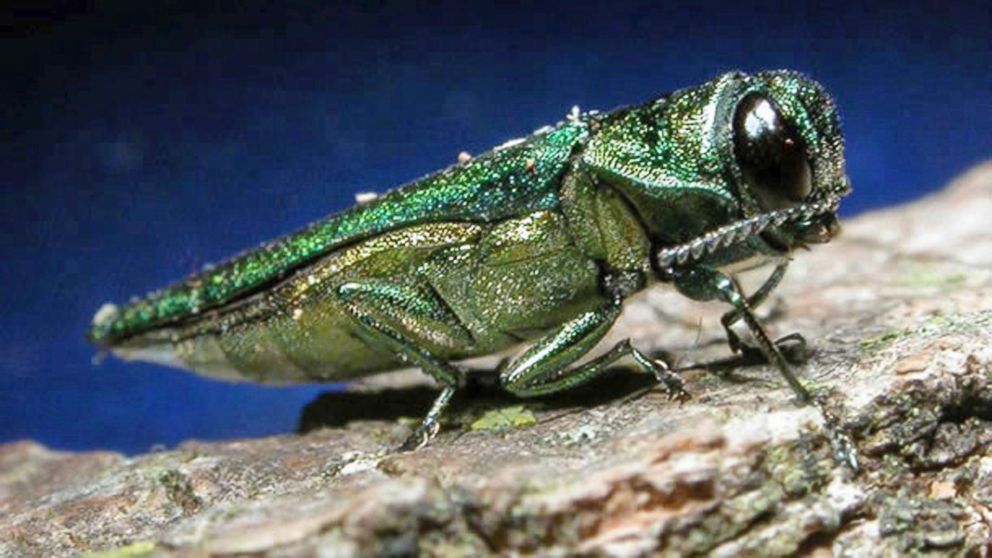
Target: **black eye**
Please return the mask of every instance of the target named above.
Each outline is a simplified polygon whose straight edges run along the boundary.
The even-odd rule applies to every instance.
[[[794,128],[782,118],[772,101],[760,94],[753,93],[746,96],[737,107],[733,124],[735,158],[747,185],[766,209],[772,210],[790,207],[802,202],[811,192],[811,170],[808,162],[806,145]]]

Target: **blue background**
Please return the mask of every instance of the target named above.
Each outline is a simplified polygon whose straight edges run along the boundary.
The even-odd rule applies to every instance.
[[[802,4],[619,2],[586,8],[579,3],[504,3],[500,9],[459,1],[422,7],[395,2],[316,8],[303,4],[172,2],[152,13],[132,2],[59,3],[57,8],[4,8],[0,24],[3,69],[0,219],[0,441],[31,437],[58,448],[108,448],[134,452],[191,438],[249,437],[294,430],[301,408],[327,386],[276,389],[216,383],[157,366],[110,361],[92,366],[93,351],[81,337],[97,306],[151,290],[231,254],[347,206],[357,191],[383,190],[452,163],[458,151],[478,152],[563,117],[572,105],[604,109],[642,101],[669,90],[699,83],[729,69],[795,68],[823,81],[842,107],[854,193],[845,203],[846,215],[919,197],[992,154],[992,24],[988,2],[892,3],[840,8]]]

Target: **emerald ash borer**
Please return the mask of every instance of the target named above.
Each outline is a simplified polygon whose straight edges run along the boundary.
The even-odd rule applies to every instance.
[[[804,344],[798,333],[772,342],[753,312],[782,279],[794,248],[827,241],[837,232],[836,209],[851,187],[845,173],[842,135],[834,102],[819,84],[793,71],[771,71],[752,74],[730,72],[699,86],[682,89],[640,105],[607,112],[574,112],[564,121],[473,158],[461,156],[457,164],[338,213],[119,308],[106,304],[97,314],[87,337],[99,347],[122,357],[182,367],[210,377],[266,383],[340,382],[410,365],[421,368],[443,387],[435,402],[404,447],[418,447],[437,433],[439,416],[466,376],[458,361],[523,345],[522,353],[502,364],[498,372],[501,387],[522,398],[562,391],[597,377],[622,358],[656,377],[672,397],[685,396],[681,379],[666,366],[624,341],[591,360],[575,365],[609,331],[629,296],[656,283],[667,283],[692,300],[722,300],[730,306],[722,321],[731,349],[760,355],[775,366],[804,403],[812,399],[795,375],[783,349]],[[764,285],[749,295],[741,291],[733,272],[765,264],[772,269]],[[742,319],[753,337],[753,346],[742,341],[730,326]]]

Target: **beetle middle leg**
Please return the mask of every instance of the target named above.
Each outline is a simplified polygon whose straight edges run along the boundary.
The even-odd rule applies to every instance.
[[[567,322],[550,335],[538,341],[520,356],[509,363],[500,375],[500,382],[506,390],[519,397],[534,397],[566,390],[589,381],[607,371],[610,366],[623,357],[630,356],[645,371],[654,375],[667,389],[671,398],[686,400],[690,396],[684,389],[682,379],[663,362],[652,360],[630,345],[629,340],[621,341],[604,354],[576,368],[567,368],[589,351],[601,340],[620,314],[621,304],[619,300],[612,300],[602,307],[586,312]]]
[[[460,324],[457,318],[428,286],[411,281],[378,279],[346,283],[338,288],[337,295],[356,326],[355,333],[371,347],[391,352],[403,360],[416,365],[444,386],[422,423],[400,447],[401,451],[416,449],[426,443],[438,433],[440,416],[449,403],[457,388],[464,383],[463,370],[437,357],[427,347],[472,346],[472,336]]]

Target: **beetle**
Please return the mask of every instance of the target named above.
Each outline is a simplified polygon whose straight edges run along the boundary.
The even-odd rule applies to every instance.
[[[551,394],[590,380],[624,357],[657,378],[673,398],[687,396],[680,377],[624,340],[585,364],[576,364],[610,329],[628,297],[656,283],[667,283],[692,300],[721,300],[731,306],[722,321],[732,351],[757,353],[776,367],[803,403],[812,397],[795,375],[786,350],[804,346],[798,333],[772,342],[753,312],[783,278],[793,249],[829,240],[838,230],[836,210],[851,186],[845,172],[842,134],[834,101],[818,83],[794,71],[765,71],[751,75],[735,71],[639,105],[602,113],[574,111],[565,121],[513,141],[357,205],[123,306],[106,305],[97,314],[87,337],[100,348],[123,357],[183,367],[211,377],[267,383],[345,381],[409,365],[417,366],[443,386],[427,415],[403,447],[416,449],[437,434],[439,416],[466,377],[459,360],[529,344],[521,354],[499,367],[500,386],[520,398]],[[748,297],[733,277],[736,269],[767,264],[775,266],[765,283]],[[743,319],[757,346],[744,343],[730,326]]]

